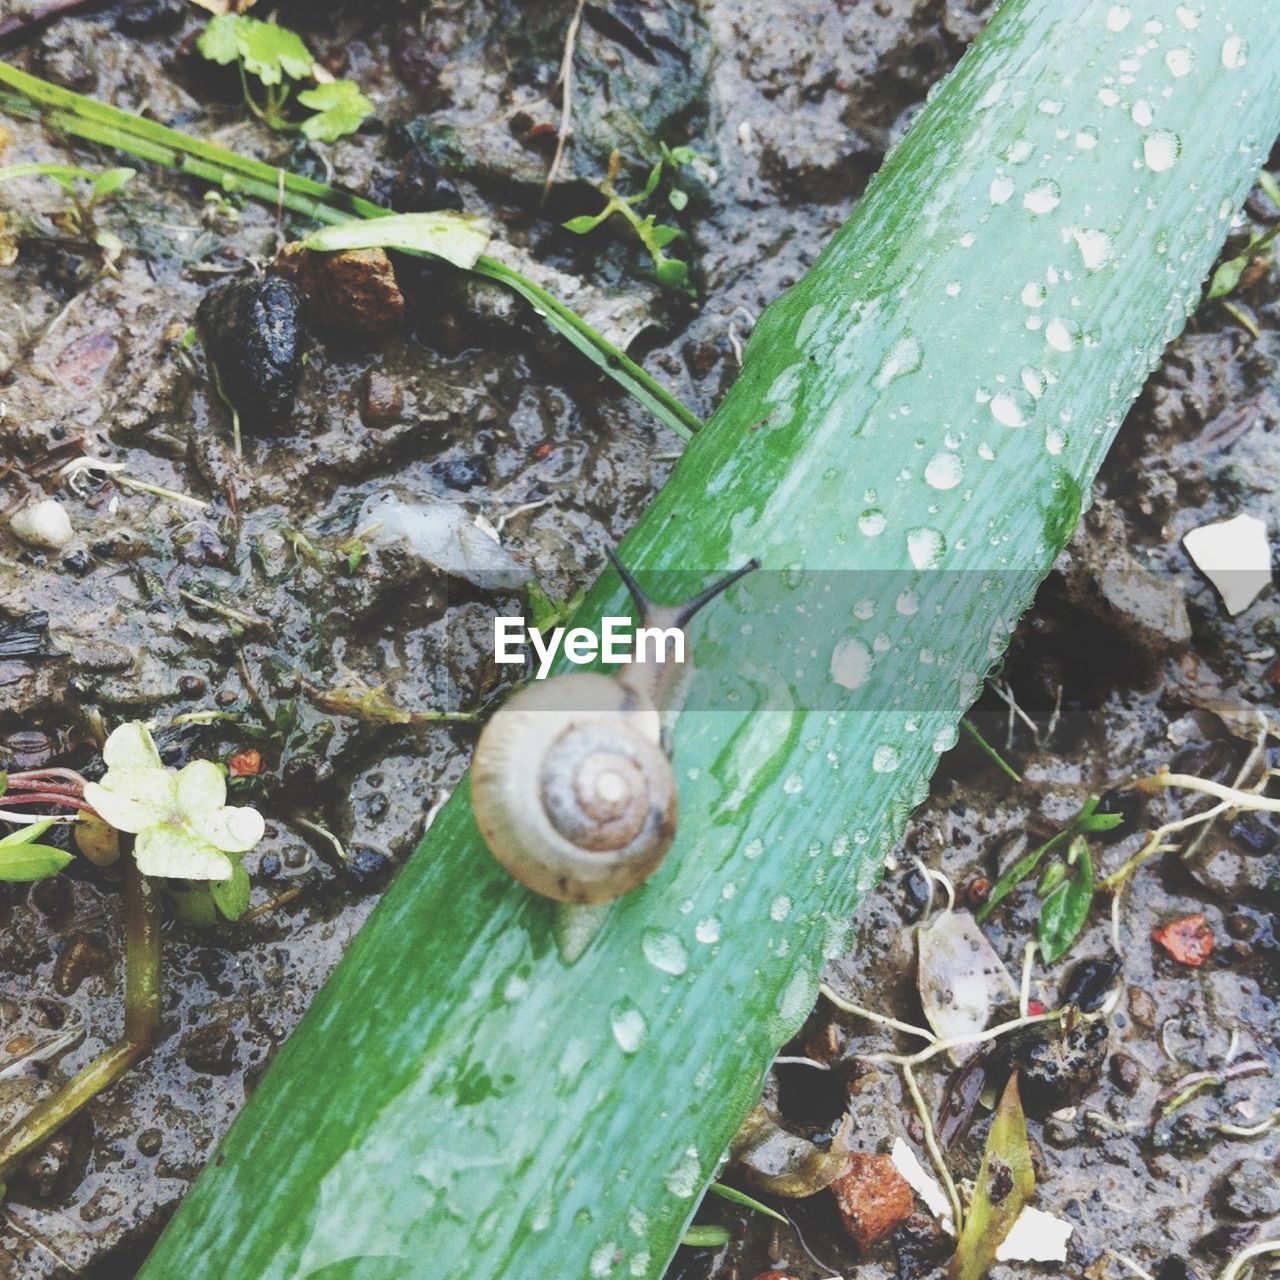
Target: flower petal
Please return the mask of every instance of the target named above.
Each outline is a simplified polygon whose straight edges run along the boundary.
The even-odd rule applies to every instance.
[[[100,783],[87,783],[85,789],[85,800],[108,823],[119,830],[137,833],[150,825],[172,819],[175,811],[175,775],[169,770],[151,767],[139,768],[111,768]]]
[[[139,870],[147,875],[195,880],[228,880],[234,872],[234,865],[228,857],[188,829],[166,824],[149,826],[139,834],[135,843],[134,856]]]
[[[211,761],[200,759],[192,762],[178,772],[176,780],[176,792],[178,808],[185,819],[220,810],[226,804],[226,781],[222,770]]]
[[[128,722],[119,726],[111,733],[103,747],[103,759],[109,769],[122,769],[163,768],[160,757],[149,732],[142,722]]]
[[[263,838],[265,826],[261,813],[251,807],[226,806],[213,813],[190,815],[187,820],[187,828],[215,847],[228,853],[243,853],[253,848]]]

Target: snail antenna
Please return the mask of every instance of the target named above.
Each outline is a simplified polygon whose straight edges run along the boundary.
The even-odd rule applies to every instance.
[[[636,607],[638,614],[643,618],[650,614],[655,605],[642,589],[634,576],[622,562],[614,549],[606,545],[605,550],[606,556],[621,578]]]
[[[675,615],[677,626],[685,626],[699,610],[749,573],[759,568],[759,560],[754,557],[742,566],[719,579],[690,600],[676,608]]]

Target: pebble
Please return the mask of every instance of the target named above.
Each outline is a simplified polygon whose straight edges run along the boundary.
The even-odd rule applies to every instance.
[[[1216,1209],[1224,1216],[1246,1222],[1265,1219],[1280,1215],[1280,1163],[1267,1161],[1257,1158],[1247,1158],[1236,1162],[1215,1184],[1213,1196]]]
[[[1096,1087],[1106,1058],[1109,1033],[1106,1023],[1100,1021],[1087,1024],[1077,1024],[1064,1034],[1058,1026],[1034,1026],[1018,1040],[1013,1050],[1013,1060],[1019,1071],[1022,1099],[1028,1113],[1044,1115],[1081,1101]]]
[[[360,413],[362,420],[367,427],[378,428],[392,424],[398,419],[403,408],[403,393],[397,382],[379,370],[371,368],[366,375],[362,387]]]
[[[1141,1081],[1142,1072],[1140,1064],[1131,1056],[1121,1051],[1111,1056],[1108,1066],[1108,1074],[1113,1084],[1129,1097],[1136,1093]]]
[[[850,1171],[833,1182],[830,1187],[845,1230],[860,1251],[864,1253],[907,1221],[913,1212],[914,1196],[910,1186],[898,1171],[890,1156],[855,1153],[850,1155]]]
[[[44,499],[22,508],[10,519],[10,531],[20,541],[36,549],[58,551],[71,540],[74,534],[70,518],[62,504],[52,499]]]
[[[111,967],[113,958],[111,952],[100,940],[85,932],[77,931],[70,936],[58,957],[53,970],[53,987],[59,995],[68,996],[74,993],[86,977],[92,974],[105,971]]]
[[[246,428],[284,423],[291,415],[301,371],[302,340],[299,293],[293,284],[275,275],[224,283],[207,290],[196,312],[208,357],[217,370],[223,392],[237,409]]]

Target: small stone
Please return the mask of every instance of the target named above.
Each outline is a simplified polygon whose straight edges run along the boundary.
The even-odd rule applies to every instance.
[[[73,530],[70,518],[62,504],[52,499],[45,499],[22,508],[10,520],[10,530],[16,539],[36,549],[58,551],[73,538]]]
[[[1137,1026],[1148,1031],[1154,1029],[1156,1017],[1156,1007],[1153,997],[1143,988],[1136,986],[1130,986],[1128,990],[1128,1006],[1130,1015]]]
[[[863,1253],[901,1226],[912,1215],[914,1200],[910,1186],[898,1171],[889,1155],[850,1154],[851,1170],[830,1184],[845,1230]]]
[[[896,1272],[897,1280],[912,1280],[931,1271],[952,1248],[950,1239],[936,1219],[926,1214],[913,1213],[892,1236],[897,1261]]]
[[[85,932],[77,931],[68,939],[55,964],[53,974],[53,987],[59,995],[68,996],[74,993],[85,978],[92,974],[106,971],[112,966],[112,954],[102,941]]]
[[[1214,946],[1214,935],[1203,914],[1197,913],[1168,923],[1153,930],[1151,935],[1153,939],[1176,963],[1195,968],[1202,966],[1211,954]]]
[[[1192,530],[1184,536],[1183,543],[1190,558],[1218,592],[1229,614],[1234,617],[1244,611],[1263,590],[1271,584],[1271,553],[1266,522],[1254,516],[1243,513],[1230,520],[1208,524]]]
[[[1021,1095],[1028,1114],[1044,1115],[1081,1101],[1095,1088],[1106,1058],[1109,1032],[1105,1022],[1099,1021],[1087,1024],[1079,1023],[1064,1033],[1058,1026],[1033,1026],[1014,1043],[1013,1060],[1019,1071]]]
[[[183,1059],[191,1070],[212,1075],[225,1076],[232,1073],[236,1060],[236,1038],[232,1027],[223,1019],[196,1027],[185,1035],[182,1042]]]
[[[379,370],[370,369],[365,377],[362,389],[360,415],[365,425],[371,428],[385,427],[395,422],[400,416],[403,406],[403,394],[397,382]]]
[[[203,696],[206,688],[206,682],[202,677],[191,675],[183,675],[179,681],[179,690],[182,696],[187,699],[195,699]]]
[[[281,424],[291,416],[301,371],[302,338],[299,320],[300,298],[296,287],[276,275],[229,282],[207,290],[196,312],[210,363],[216,368],[223,393],[238,410],[245,426]]]
[[[1108,1065],[1108,1073],[1113,1084],[1129,1097],[1136,1093],[1141,1081],[1142,1071],[1139,1063],[1131,1056],[1121,1052],[1113,1055]]]
[[[1113,954],[1107,957],[1086,959],[1074,965],[1067,977],[1063,991],[1063,1002],[1076,1005],[1084,1012],[1091,1012],[1099,1008],[1105,1002],[1121,969],[1121,958]]]
[[[1214,1189],[1214,1205],[1223,1216],[1247,1222],[1266,1219],[1280,1215],[1280,1163],[1249,1157],[1236,1163],[1217,1182]]]
[[[310,318],[321,328],[351,335],[379,336],[396,331],[404,325],[405,303],[390,257],[382,248],[349,250],[333,253],[312,252],[293,244],[285,246],[276,260],[276,270],[293,279],[308,302]]]
[[[139,1134],[136,1145],[139,1153],[147,1157],[153,1157],[160,1151],[162,1144],[162,1135],[160,1129],[150,1128]]]

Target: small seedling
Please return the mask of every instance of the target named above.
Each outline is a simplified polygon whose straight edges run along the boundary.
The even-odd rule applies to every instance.
[[[688,147],[669,148],[663,143],[661,156],[651,169],[644,188],[634,196],[623,196],[615,186],[621,167],[621,155],[616,149],[610,155],[606,176],[597,189],[607,199],[604,208],[597,214],[574,217],[563,223],[564,227],[575,234],[584,235],[596,229],[616,213],[628,223],[651,257],[658,280],[669,287],[687,286],[689,267],[688,262],[666,255],[665,249],[684,234],[679,227],[658,222],[655,214],[640,215],[636,209],[651,198],[659,188],[665,172],[672,174],[697,159],[697,154]],[[671,182],[667,199],[672,208],[679,213],[688,203],[688,192]]]
[[[246,107],[269,127],[281,131],[299,131],[313,141],[331,142],[356,131],[374,111],[374,105],[351,80],[317,82],[313,59],[301,37],[286,28],[245,15],[225,14],[212,18],[196,44],[203,57],[220,65],[235,65],[239,73]],[[312,113],[299,122],[290,118],[288,107],[297,85],[312,82],[295,96],[297,104]],[[257,80],[260,91],[250,81]]]
[[[57,227],[73,239],[86,241],[97,247],[108,270],[113,270],[125,247],[114,233],[96,225],[95,216],[102,206],[118,194],[136,175],[135,168],[119,167],[97,171],[78,166],[49,163],[25,163],[0,168],[0,183],[28,177],[44,177],[56,183],[69,197],[67,206],[53,215],[52,220]],[[11,265],[16,259],[20,234],[18,228],[0,213],[0,265]],[[83,197],[78,183],[89,182],[89,196]]]

